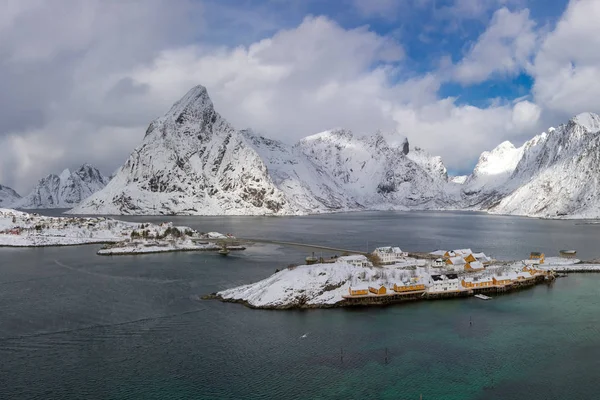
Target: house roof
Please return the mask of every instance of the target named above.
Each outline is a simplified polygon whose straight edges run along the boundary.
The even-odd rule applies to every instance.
[[[452,257],[449,259],[452,264],[457,265],[462,265],[466,264],[466,261],[460,256],[455,256],[457,257]]]
[[[342,256],[337,258],[338,263],[339,262],[356,261],[368,261],[367,257],[363,255],[350,255],[348,256]]]
[[[356,286],[350,286],[350,290],[368,290],[368,286],[360,285]]]
[[[385,247],[379,247],[375,249],[375,251],[383,253],[402,253],[401,249],[398,247],[387,246]]]
[[[445,250],[437,250],[433,252],[431,252],[428,254],[439,256],[443,256],[445,255],[447,251]]]
[[[480,269],[484,268],[483,264],[482,263],[478,261],[474,261],[469,263],[472,269]]]
[[[454,253],[466,256],[473,253],[472,250],[467,248],[468,249],[460,249],[454,250]]]
[[[442,281],[443,279],[443,275],[431,275],[431,279],[435,281]]]
[[[540,252],[532,252],[531,251],[530,256],[540,256],[543,254]]]

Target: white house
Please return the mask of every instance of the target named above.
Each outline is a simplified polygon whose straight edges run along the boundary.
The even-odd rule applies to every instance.
[[[462,290],[461,282],[456,274],[448,274],[444,275],[431,275],[431,284],[428,291],[432,293],[439,292],[444,292]]]
[[[382,247],[376,248],[373,254],[378,256],[381,264],[393,264],[404,261],[404,259],[409,255],[405,252],[402,252],[399,247],[393,247],[390,246],[386,247]]]
[[[446,265],[444,260],[442,258],[438,258],[434,260],[433,260],[431,265],[433,266],[431,267],[444,267]]]
[[[370,267],[374,265],[368,260],[366,256],[362,255],[350,255],[348,256],[342,256],[337,258],[336,261],[338,263],[346,263],[359,267]]]

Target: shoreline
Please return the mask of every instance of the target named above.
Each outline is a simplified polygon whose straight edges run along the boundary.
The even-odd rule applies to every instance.
[[[368,296],[352,298],[345,298],[344,300],[331,304],[313,304],[297,303],[273,306],[269,305],[265,306],[257,306],[250,304],[247,300],[231,298],[224,298],[216,292],[207,295],[201,296],[201,300],[217,300],[224,303],[232,303],[241,304],[250,309],[275,310],[295,310],[318,309],[345,308],[372,307],[382,307],[409,302],[447,300],[452,299],[473,297],[477,294],[484,294],[507,295],[513,292],[525,290],[541,284],[551,284],[555,279],[549,280],[543,275],[533,277],[529,280],[503,287],[490,287],[448,292],[440,292],[428,293],[424,291],[418,291],[401,294],[396,294],[377,296]],[[585,272],[600,272],[596,270],[588,270]]]

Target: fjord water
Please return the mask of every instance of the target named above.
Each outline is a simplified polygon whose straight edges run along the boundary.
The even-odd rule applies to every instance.
[[[490,301],[467,299],[417,303],[378,308],[283,311],[252,310],[236,304],[200,300],[201,295],[264,278],[288,264],[301,262],[308,252],[304,249],[271,245],[256,246],[226,258],[209,253],[177,253],[116,257],[95,256],[96,245],[58,248],[20,249],[0,248],[0,398],[209,399],[326,399],[349,398],[424,399],[539,399],[595,398],[600,389],[596,372],[600,366],[600,274],[573,274],[550,285],[497,297]],[[525,258],[533,249],[555,255],[560,248],[575,248],[582,259],[598,257],[600,225],[583,225],[573,221],[555,221],[466,213],[384,213],[375,212],[287,218],[249,217],[128,217],[136,221],[172,221],[204,231],[230,232],[242,237],[298,241],[363,250],[392,243],[409,250],[470,247],[503,259]]]

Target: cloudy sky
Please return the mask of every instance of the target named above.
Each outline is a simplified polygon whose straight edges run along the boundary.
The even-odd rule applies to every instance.
[[[264,135],[292,143],[304,136],[335,127],[346,127],[361,135],[383,129],[391,140],[404,134],[412,143],[442,157],[451,173],[469,173],[481,152],[509,139],[518,146],[529,137],[584,111],[600,112],[600,0],[276,0],[86,0],[4,0],[0,17],[0,182],[26,194],[41,176],[90,161],[107,174],[113,173],[142,138],[149,121],[161,115],[193,85],[206,85],[218,111],[238,129],[250,127]]]

